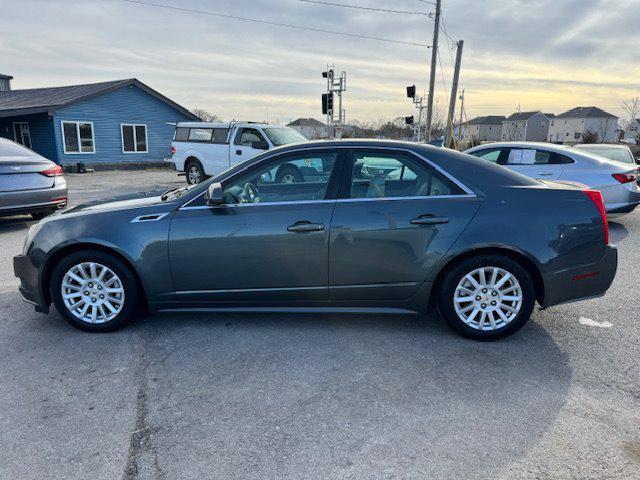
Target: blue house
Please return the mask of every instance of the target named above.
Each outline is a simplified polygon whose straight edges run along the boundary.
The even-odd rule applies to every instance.
[[[0,74],[0,136],[11,139],[62,165],[74,165],[79,162],[87,164],[108,164],[158,162],[168,155],[174,128],[172,124],[182,121],[199,120],[196,116],[183,107],[136,79],[130,79],[91,84],[46,88],[12,90],[10,84],[12,77]]]

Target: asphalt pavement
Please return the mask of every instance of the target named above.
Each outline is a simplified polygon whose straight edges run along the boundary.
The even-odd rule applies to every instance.
[[[534,312],[532,320],[513,337],[490,343],[473,342],[454,335],[437,316],[254,314],[160,314],[141,319],[127,329],[111,334],[89,334],[73,329],[54,311],[41,315],[20,299],[11,259],[21,251],[30,217],[0,218],[0,479],[454,479],[640,479],[640,302],[640,210],[610,222],[612,241],[619,246],[619,271],[606,297]],[[72,205],[117,194],[168,187],[185,181],[168,170],[67,175]]]

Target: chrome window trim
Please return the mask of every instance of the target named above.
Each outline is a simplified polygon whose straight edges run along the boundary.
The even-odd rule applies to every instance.
[[[224,205],[227,207],[250,206],[278,205],[341,202],[368,201],[392,201],[412,199],[475,198],[478,196],[473,191],[446,171],[428,159],[408,148],[394,147],[355,146],[351,145],[349,146],[318,146],[297,148],[293,150],[282,153],[283,155],[300,152],[315,150],[379,150],[404,152],[414,156],[425,162],[448,179],[465,192],[465,194],[451,195],[415,196],[376,198],[331,199],[295,201],[269,202],[250,204],[242,204]],[[190,210],[216,208],[221,208],[212,206],[202,205],[189,207],[189,204],[193,202],[205,194],[205,190],[178,208],[178,210]],[[240,175],[256,163],[251,163],[241,170],[237,172],[234,176]]]

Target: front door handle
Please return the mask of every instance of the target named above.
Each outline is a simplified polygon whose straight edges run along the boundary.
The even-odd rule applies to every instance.
[[[324,224],[318,223],[313,223],[305,221],[301,221],[287,227],[287,230],[291,232],[300,233],[319,231],[323,231],[325,227]]]
[[[554,173],[542,172],[537,175],[542,176],[552,176],[553,174]]]
[[[431,225],[444,224],[450,222],[448,217],[429,215],[431,214],[425,214],[427,215],[422,215],[411,220],[410,223],[416,225]]]

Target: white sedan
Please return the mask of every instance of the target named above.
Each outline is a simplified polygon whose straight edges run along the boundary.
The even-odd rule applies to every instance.
[[[640,203],[640,188],[638,184],[638,166],[611,161],[599,156],[570,147],[546,143],[526,142],[498,142],[482,145],[469,149],[465,153],[502,165],[512,170],[536,179],[579,183],[602,192],[606,209],[609,214],[625,214],[634,210]]]

